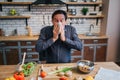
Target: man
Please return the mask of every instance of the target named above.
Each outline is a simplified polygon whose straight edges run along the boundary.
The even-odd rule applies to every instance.
[[[76,31],[74,27],[67,25],[66,26],[67,14],[65,11],[61,10],[56,10],[52,15],[52,20],[53,26],[49,26],[45,27],[42,29],[41,28],[41,32],[38,40],[36,44],[36,51],[40,53],[40,60],[46,60],[48,64],[49,63],[67,63],[71,61],[71,49],[75,49],[80,50],[82,49],[82,43],[78,37]]]

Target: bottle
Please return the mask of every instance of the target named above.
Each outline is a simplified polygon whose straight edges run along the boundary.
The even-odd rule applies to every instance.
[[[28,36],[33,36],[31,27],[28,26],[26,27],[28,31]]]

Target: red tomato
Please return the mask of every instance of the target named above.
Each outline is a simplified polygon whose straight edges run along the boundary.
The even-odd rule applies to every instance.
[[[47,73],[45,71],[41,71],[40,74],[40,75],[42,78],[46,77]]]
[[[69,80],[67,77],[63,76],[59,78],[61,79],[59,80]]]
[[[25,80],[23,72],[18,72],[14,73],[14,78],[17,80]]]
[[[27,67],[28,69],[32,67],[30,66],[29,64]]]

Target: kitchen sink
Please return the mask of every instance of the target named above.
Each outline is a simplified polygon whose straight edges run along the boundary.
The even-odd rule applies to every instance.
[[[89,36],[94,37],[100,36],[100,34],[96,33],[86,33],[85,36]]]

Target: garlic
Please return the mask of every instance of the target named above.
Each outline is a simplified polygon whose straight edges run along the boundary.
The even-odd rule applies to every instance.
[[[65,76],[70,77],[72,76],[72,71],[67,71],[66,73],[65,71]]]
[[[74,80],[83,80],[83,78],[81,77],[75,77]]]
[[[60,72],[56,75],[60,76],[64,76],[65,73],[64,72]]]

